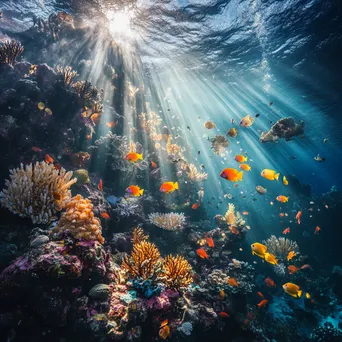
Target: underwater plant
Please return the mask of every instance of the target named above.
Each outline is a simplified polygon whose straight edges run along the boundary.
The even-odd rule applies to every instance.
[[[189,286],[192,282],[193,278],[192,277],[192,268],[188,261],[181,256],[178,255],[174,256],[170,255],[165,257],[162,268],[161,273],[159,277],[169,288],[176,289]]]
[[[21,55],[23,53],[24,49],[20,42],[13,40],[9,41],[5,41],[0,47],[0,63],[8,64],[12,66],[13,66],[15,62],[17,57]]]
[[[270,253],[274,254],[277,258],[282,260],[286,260],[287,256],[290,251],[293,251],[297,253],[299,252],[299,248],[296,242],[286,238],[282,237],[277,238],[277,237],[273,235],[265,241],[263,241],[263,244],[267,246],[267,251]]]
[[[156,226],[165,230],[174,231],[179,230],[184,225],[185,221],[185,217],[184,213],[176,213],[172,212],[170,213],[165,214],[159,213],[153,213],[149,215],[149,221]]]
[[[66,86],[70,86],[73,82],[73,81],[78,75],[79,74],[75,71],[72,71],[72,67],[70,66],[63,67],[59,65],[58,67],[57,65],[57,74],[62,75],[65,87]]]
[[[67,172],[64,168],[57,170],[53,164],[48,164],[44,161],[29,164],[24,167],[22,163],[19,168],[10,170],[10,180],[5,181],[6,188],[2,190],[0,202],[2,206],[14,213],[22,217],[30,217],[33,223],[44,224],[50,222],[54,217],[57,211],[62,210],[63,204],[71,198],[70,186],[77,182],[76,178],[72,179],[73,174],[71,171]]]
[[[104,243],[104,239],[102,236],[102,229],[100,220],[94,216],[93,207],[91,200],[84,198],[79,194],[72,198],[66,203],[64,209],[66,210],[62,214],[60,219],[55,227],[53,228],[52,233],[59,233],[65,231],[69,233],[77,240],[81,240],[83,239],[89,241],[97,240],[102,244]]]

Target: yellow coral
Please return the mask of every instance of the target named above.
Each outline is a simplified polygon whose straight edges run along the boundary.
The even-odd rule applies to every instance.
[[[168,287],[176,289],[189,286],[193,282],[192,271],[192,267],[186,259],[179,255],[175,256],[169,255],[164,260],[163,266],[161,272],[161,276],[159,277]]]
[[[236,225],[235,211],[235,207],[234,204],[230,204],[232,203],[228,204],[228,209],[225,215],[225,218],[228,224],[231,225]]]
[[[141,278],[145,280],[151,278],[156,277],[160,270],[161,264],[161,260],[159,251],[155,244],[145,241],[141,242],[133,245],[133,250],[130,257],[125,257],[122,264],[122,268],[127,271],[128,274],[134,278]]]
[[[68,172],[63,168],[57,171],[53,164],[48,164],[43,161],[35,164],[29,164],[24,167],[22,163],[19,168],[10,170],[10,180],[4,181],[7,188],[2,191],[0,200],[1,204],[13,213],[23,217],[30,217],[33,223],[45,224],[51,221],[56,214],[56,212],[61,210],[64,203],[70,199],[71,193],[69,189],[72,184],[76,183],[77,179],[72,179],[73,172]]]
[[[143,229],[139,227],[136,227],[135,229],[134,227],[132,241],[133,245],[137,244],[148,239],[148,235],[145,235]]]
[[[61,216],[60,220],[56,226],[51,232],[56,233],[63,231],[68,231],[74,238],[78,240],[82,239],[90,241],[92,240],[96,240],[103,244],[105,239],[102,236],[102,232],[100,220],[98,218],[94,217],[93,206],[90,200],[84,198],[80,195],[77,195],[74,197],[65,204],[65,212]]]

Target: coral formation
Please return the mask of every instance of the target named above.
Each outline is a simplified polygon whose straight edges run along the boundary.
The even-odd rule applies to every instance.
[[[299,248],[296,242],[286,238],[282,237],[277,238],[277,237],[273,235],[265,241],[263,241],[263,244],[267,246],[267,250],[268,252],[273,254],[279,259],[286,261],[287,256],[290,251],[293,251],[297,253],[299,252]]]
[[[10,170],[10,180],[6,180],[5,184],[6,188],[2,190],[0,199],[1,205],[5,207],[13,213],[23,217],[30,217],[33,223],[47,223],[54,219],[56,212],[61,210],[65,202],[70,199],[71,193],[69,189],[72,184],[76,183],[77,179],[72,179],[73,172],[68,172],[63,168],[57,171],[53,164],[48,164],[45,162],[36,162],[36,164],[29,164],[24,167],[22,163],[20,168]]]
[[[102,230],[100,220],[94,216],[93,206],[90,200],[84,198],[80,195],[77,195],[66,202],[64,207],[65,211],[62,215],[56,226],[53,228],[52,233],[58,233],[66,231],[77,240],[82,240],[82,239],[90,241],[94,240],[98,241],[102,244],[104,243],[104,239],[102,236]]]
[[[79,74],[75,71],[72,71],[72,67],[70,66],[63,67],[61,66],[57,66],[57,74],[61,75],[63,77],[63,81],[65,86],[70,86],[73,82],[73,81],[78,75]]]
[[[165,230],[171,231],[175,231],[181,229],[185,222],[185,217],[184,213],[176,213],[172,212],[170,213],[165,214],[159,213],[153,213],[149,215],[149,221],[156,226]]]
[[[133,245],[140,243],[144,241],[148,240],[148,235],[145,235],[145,234],[142,228],[138,227],[136,227],[135,229],[134,227],[132,241]]]
[[[22,43],[12,40],[10,41],[5,41],[0,47],[0,64],[5,63],[13,66],[16,60],[16,58],[22,54],[24,50],[24,47],[20,44]]]
[[[207,179],[208,175],[207,173],[203,172],[199,172],[197,168],[194,164],[188,164],[188,169],[186,173],[188,178],[192,181],[200,182]]]

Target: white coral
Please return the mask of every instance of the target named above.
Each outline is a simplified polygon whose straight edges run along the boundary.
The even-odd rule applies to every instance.
[[[149,221],[156,226],[165,230],[179,230],[184,225],[185,221],[185,217],[184,213],[176,213],[173,212],[165,214],[159,213],[153,213],[149,215]]]

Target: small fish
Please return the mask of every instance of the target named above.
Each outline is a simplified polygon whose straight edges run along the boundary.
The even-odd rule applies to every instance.
[[[281,217],[284,217],[286,215],[283,213],[279,213],[280,218]]]
[[[298,224],[301,224],[302,211],[300,210],[296,215],[296,217],[295,217],[297,221]]]
[[[267,248],[266,246],[260,243],[256,242],[251,245],[252,253],[252,255],[256,255],[264,259]]]
[[[250,115],[246,115],[248,116],[243,117],[240,122],[240,126],[249,127],[254,123],[254,117],[253,119]]]
[[[266,299],[264,299],[259,303],[257,305],[259,308],[264,307],[266,307],[268,303],[268,300]]]
[[[311,298],[311,295],[308,293],[306,293],[305,296],[308,300],[309,299]]]
[[[239,165],[240,170],[241,169],[248,172],[249,171],[251,171],[251,167],[247,164],[243,164],[245,163]]]
[[[37,152],[42,152],[42,149],[38,148],[40,147],[32,146],[31,149],[32,151]]]
[[[134,163],[138,161],[138,160],[142,160],[143,159],[143,155],[141,154],[139,154],[135,152],[130,152],[123,158],[126,160],[131,161],[129,162]]]
[[[262,298],[264,298],[264,296],[261,292],[257,292],[257,295]]]
[[[263,187],[259,185],[257,187],[256,185],[256,190],[259,194],[264,195],[267,191],[268,190]]]
[[[101,178],[99,182],[97,189],[98,187],[98,190],[103,191],[103,182]]]
[[[228,278],[228,279],[227,283],[231,286],[234,287],[238,287],[239,285],[239,284],[236,279],[237,278]]]
[[[276,285],[274,281],[272,280],[274,279],[272,279],[268,277],[268,278],[265,279],[265,282],[266,286],[271,287],[276,287]]]
[[[265,261],[273,265],[277,265],[278,264],[278,260],[276,259],[275,255],[274,255],[270,253],[265,253],[265,258],[264,256]]]
[[[225,319],[230,317],[231,316],[227,313],[223,311],[218,314],[219,316],[220,317]]]
[[[199,203],[195,203],[190,207],[194,210],[197,210],[195,209],[199,208],[200,204],[199,206]]]
[[[293,274],[299,271],[301,269],[299,268],[294,265],[289,265],[287,269],[288,269],[289,273],[289,274]]]
[[[296,255],[296,252],[294,251],[290,251],[287,256],[287,261],[289,261],[293,259]]]
[[[45,108],[45,111],[47,115],[52,115],[53,114],[51,109],[49,108]]]
[[[111,128],[111,129],[115,127],[117,123],[113,122],[115,121],[109,121],[111,122],[107,122],[106,125],[107,127]]]
[[[318,155],[314,157],[314,160],[318,162],[322,162],[326,160],[324,159],[326,158],[320,157],[319,153]]]
[[[101,213],[102,218],[107,219],[105,220],[109,220],[110,219],[110,215],[109,217],[108,213],[104,212]]]
[[[234,159],[235,160],[240,163],[243,163],[248,161],[248,157],[246,157],[242,155],[236,155]]]
[[[157,169],[157,164],[155,162],[151,161],[151,167],[155,169],[156,167]]]
[[[143,195],[144,191],[144,189],[142,189],[138,186],[134,185],[129,186],[126,190],[126,192],[127,192],[131,194],[136,197],[139,197]]]
[[[247,216],[248,214],[249,216],[249,212],[245,211],[243,212],[242,213],[242,214]]]
[[[324,144],[328,142],[328,139],[326,137],[323,141]]]
[[[225,296],[225,294],[224,290],[221,289],[219,292],[219,296],[220,300],[224,300]]]
[[[318,225],[315,229],[314,233],[316,236],[319,232],[320,230],[321,232],[321,229]]]
[[[169,326],[167,325],[163,326],[159,331],[159,336],[163,339],[165,340],[166,339],[169,337],[171,331]]]
[[[206,241],[209,247],[212,248],[215,246],[214,242],[212,237],[206,237]]]
[[[54,159],[48,154],[46,154],[45,157],[45,161],[47,164],[54,163]]]
[[[165,182],[161,185],[160,190],[161,192],[168,193],[172,192],[179,189],[178,182]]]
[[[161,328],[167,325],[168,325],[169,321],[168,323],[168,319],[166,319],[161,323],[160,328]]]
[[[38,105],[38,109],[40,110],[44,110],[45,106],[46,105],[42,102],[39,102]]]
[[[187,126],[187,128],[190,132],[191,130],[190,126]]]
[[[202,248],[200,248],[196,250],[197,255],[201,258],[203,259],[206,258],[204,259],[209,259],[209,257],[205,250]]]
[[[283,176],[283,184],[287,186],[288,185],[288,181],[286,177],[287,176]]]
[[[265,169],[261,172],[261,176],[269,180],[278,180],[280,174],[273,170],[269,169]]]
[[[290,227],[289,227],[285,229],[282,233],[286,235],[286,234],[290,233]]]
[[[280,195],[276,197],[276,200],[279,202],[284,203],[288,202],[289,197],[287,197],[283,195]]]
[[[220,177],[221,177],[228,180],[232,182],[235,182],[242,181],[243,175],[243,171],[240,171],[240,173],[237,169],[231,168],[226,168],[221,172]]]
[[[311,266],[309,264],[305,264],[299,268],[302,270],[309,269],[311,269]]]
[[[269,106],[272,106],[273,104],[273,102],[269,102]]]
[[[302,292],[303,292],[300,288],[300,287],[295,284],[291,283],[286,283],[282,286],[285,292],[295,298],[300,298],[302,296]]]
[[[257,118],[261,115],[258,113],[254,116]]]

